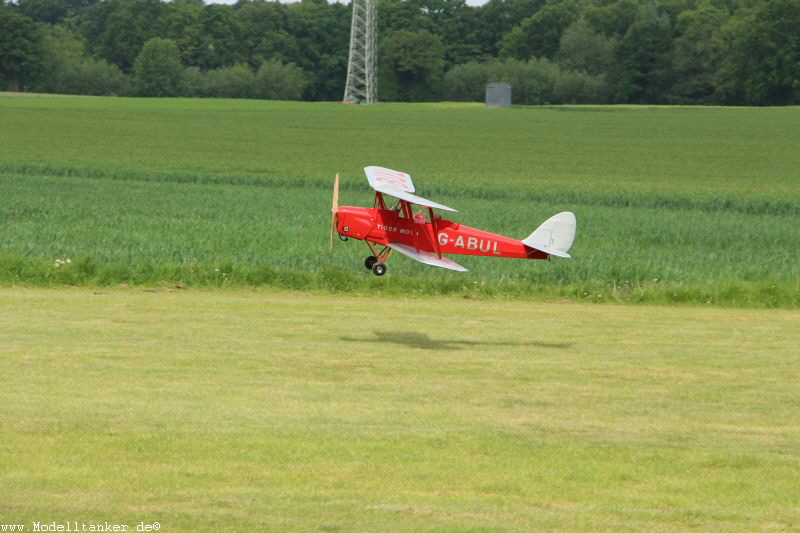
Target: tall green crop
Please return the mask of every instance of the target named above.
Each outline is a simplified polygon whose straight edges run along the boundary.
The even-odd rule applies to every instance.
[[[800,154],[794,149],[800,108],[761,109],[596,107],[486,109],[473,105],[384,105],[352,107],[338,105],[216,100],[166,100],[0,96],[0,140],[0,282],[19,284],[96,284],[263,285],[418,294],[461,293],[473,297],[506,296],[793,307],[800,305],[800,178]],[[459,209],[455,221],[522,239],[558,210],[574,210],[579,221],[572,260],[546,262],[458,258],[471,272],[461,275],[430,268],[401,257],[390,258],[390,276],[376,281],[361,265],[368,248],[359,242],[335,243],[333,252],[327,251],[330,190],[334,173],[342,173],[342,205],[371,205],[371,194],[361,169],[372,163],[412,173],[419,193]]]

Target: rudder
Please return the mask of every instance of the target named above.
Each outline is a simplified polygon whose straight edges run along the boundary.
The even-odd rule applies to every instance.
[[[574,240],[576,229],[576,220],[575,215],[571,212],[561,212],[550,218],[542,224],[532,233],[525,239],[520,241],[527,246],[554,256],[565,258],[572,257],[567,253],[571,246]]]

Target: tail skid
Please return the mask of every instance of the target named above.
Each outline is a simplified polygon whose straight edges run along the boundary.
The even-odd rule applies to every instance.
[[[575,215],[571,212],[561,212],[547,220],[525,239],[520,241],[527,246],[554,256],[565,258],[572,257],[567,253],[574,240],[576,229],[576,220]]]

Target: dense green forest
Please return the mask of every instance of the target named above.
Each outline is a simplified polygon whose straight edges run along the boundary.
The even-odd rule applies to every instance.
[[[650,103],[760,105],[800,104],[800,0],[491,0],[479,7],[468,6],[464,0],[378,0],[379,34],[379,98],[384,101],[481,100],[487,81],[506,81],[512,84],[515,104],[588,103]],[[6,90],[77,94],[327,100],[341,100],[345,81],[350,25],[350,5],[311,0],[288,4],[258,0],[241,0],[234,5],[203,4],[202,0],[18,0],[14,2],[0,0],[0,77]]]

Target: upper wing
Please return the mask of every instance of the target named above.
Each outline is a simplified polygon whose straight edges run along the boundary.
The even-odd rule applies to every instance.
[[[425,264],[462,272],[466,272],[467,269],[446,257],[440,257],[436,254],[421,250],[417,250],[409,246],[389,241],[388,246],[393,249],[409,257]]]
[[[386,187],[396,190],[411,193],[416,192],[409,174],[385,168],[376,166],[369,166],[364,168],[365,174],[367,175],[368,181],[371,187],[376,190]]]
[[[409,174],[381,167],[373,166],[369,166],[364,169],[371,187],[377,191],[409,202],[418,205],[449,211],[456,212],[457,210],[412,194],[415,190]]]

